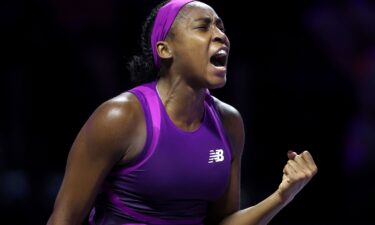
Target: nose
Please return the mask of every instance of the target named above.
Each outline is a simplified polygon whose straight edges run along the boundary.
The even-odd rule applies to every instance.
[[[214,41],[222,43],[228,46],[229,48],[230,44],[229,40],[224,31],[221,30],[217,27],[214,28],[213,41],[216,42]]]

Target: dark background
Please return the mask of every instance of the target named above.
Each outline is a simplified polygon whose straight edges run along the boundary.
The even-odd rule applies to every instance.
[[[289,148],[298,152],[307,149],[312,153],[320,171],[294,200],[273,219],[272,225],[375,225],[375,219],[371,214],[375,207],[374,169],[375,159],[375,4],[369,1],[249,1],[245,5],[244,1],[204,1],[212,6],[224,21],[231,45],[227,86],[221,89],[212,91],[216,96],[237,108],[243,116],[246,128],[246,146],[243,158],[242,177],[242,207],[247,207],[260,201],[274,191],[281,180],[283,166],[287,160],[286,153]],[[67,155],[71,145],[80,128],[96,107],[104,101],[132,87],[124,62],[137,52],[142,23],[157,1],[95,0],[4,0],[0,4],[1,41],[0,119],[0,223],[6,225],[27,224],[34,225],[46,223],[63,176]]]

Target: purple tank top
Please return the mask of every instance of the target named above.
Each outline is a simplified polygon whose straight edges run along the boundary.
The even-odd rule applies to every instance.
[[[105,181],[101,192],[97,197],[94,207],[90,214],[90,224],[103,225],[136,224],[159,225],[202,225],[207,212],[209,202],[217,200],[225,191],[229,183],[231,158],[230,146],[218,113],[211,96],[208,91],[205,102],[205,112],[199,128],[194,131],[184,131],[175,126],[169,117],[156,90],[156,81],[135,87],[129,91],[137,97],[143,108],[147,129],[147,137],[144,149],[128,166],[114,167]]]

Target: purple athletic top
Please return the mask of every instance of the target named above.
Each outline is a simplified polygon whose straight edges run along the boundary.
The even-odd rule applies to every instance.
[[[225,191],[229,183],[231,158],[230,147],[218,112],[208,91],[205,102],[205,112],[199,128],[194,131],[184,131],[175,126],[169,117],[156,90],[156,81],[150,83],[144,84],[130,90],[138,99],[143,109],[147,127],[147,137],[144,149],[129,165],[113,168],[106,180],[90,214],[90,224],[101,225],[125,225],[136,224],[159,225],[202,225],[207,212],[209,202],[217,200]]]

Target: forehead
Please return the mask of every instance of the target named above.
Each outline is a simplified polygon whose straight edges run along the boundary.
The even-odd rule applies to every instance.
[[[179,13],[176,19],[180,19],[190,21],[204,17],[208,17],[214,19],[214,18],[218,18],[218,16],[212,7],[202,2],[197,1],[193,1],[184,6]]]

